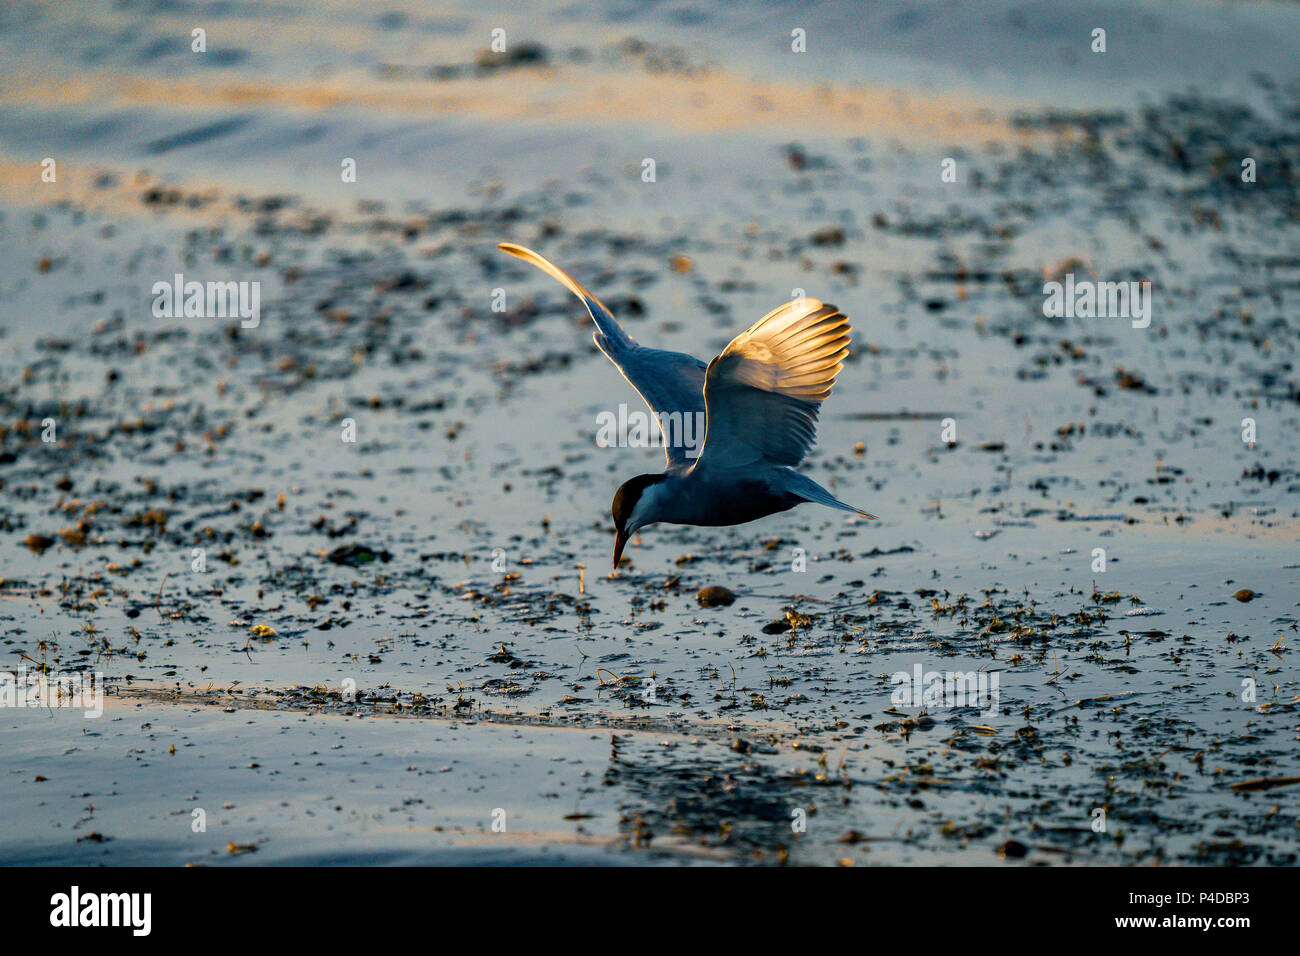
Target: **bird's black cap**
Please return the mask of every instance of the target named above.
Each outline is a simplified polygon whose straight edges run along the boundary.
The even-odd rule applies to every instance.
[[[616,529],[620,532],[624,530],[645,488],[663,480],[665,476],[661,474],[645,474],[631,478],[617,489],[612,504],[612,515]]]

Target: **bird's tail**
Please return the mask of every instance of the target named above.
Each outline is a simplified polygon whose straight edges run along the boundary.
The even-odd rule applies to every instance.
[[[812,479],[800,473],[789,469],[784,489],[806,501],[854,513],[867,519],[878,520],[876,516],[840,500]]]

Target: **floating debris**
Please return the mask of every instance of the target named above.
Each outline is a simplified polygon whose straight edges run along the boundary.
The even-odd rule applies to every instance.
[[[38,554],[43,552],[52,546],[55,542],[54,538],[45,535],[37,534],[30,534],[25,537],[23,544],[27,547]]]
[[[392,557],[391,553],[382,549],[373,549],[368,546],[359,544],[350,544],[337,547],[326,555],[326,560],[331,562],[355,567],[376,561],[389,562]]]
[[[1277,777],[1273,778],[1259,778],[1231,784],[1231,789],[1241,792],[1249,792],[1264,791],[1276,788],[1300,784],[1300,777]]]
[[[998,846],[996,851],[1000,858],[1007,859],[1017,859],[1025,857],[1029,851],[1029,847],[1022,843],[1014,839],[1010,839]]]

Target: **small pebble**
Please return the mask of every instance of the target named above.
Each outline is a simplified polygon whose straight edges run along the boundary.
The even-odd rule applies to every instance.
[[[702,607],[728,606],[734,603],[735,597],[733,592],[723,586],[709,586],[699,590],[697,594],[697,600]]]

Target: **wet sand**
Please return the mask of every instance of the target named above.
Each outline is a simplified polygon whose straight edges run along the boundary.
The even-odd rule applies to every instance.
[[[885,85],[868,58],[758,72],[745,8],[712,46],[657,18],[602,25],[582,44],[556,13],[545,58],[483,69],[475,25],[413,18],[384,29],[403,57],[354,26],[320,31],[324,72],[289,55],[303,24],[280,35],[281,59],[250,43],[214,66],[82,56],[77,78],[32,88],[34,53],[13,58],[0,107],[0,662],[101,674],[109,691],[105,716],[0,708],[0,851],[8,862],[774,863],[1294,864],[1300,792],[1297,760],[1297,346],[1299,93],[1291,63],[1258,61],[1258,45],[1231,51],[1254,76],[1199,91],[1172,69],[1098,81],[1114,98],[1087,108],[1060,87],[1018,91],[949,63],[961,86]],[[854,324],[854,352],[823,412],[809,475],[882,519],[871,523],[808,507],[735,528],[647,528],[612,576],[609,502],[619,482],[662,466],[659,449],[596,447],[597,414],[641,402],[591,343],[589,320],[562,288],[494,250],[502,239],[537,247],[594,289],[639,340],[707,357],[798,287],[842,308]],[[1152,322],[1043,315],[1043,282],[1069,274],[1153,283]],[[261,281],[261,321],[155,318],[150,287],[180,271],[189,279]],[[890,676],[915,669],[998,674],[997,708],[896,706]],[[1162,44],[1190,42],[1210,14],[1194,4],[1164,12]],[[5,49],[52,23],[7,16]],[[737,594],[732,606],[701,608],[695,592],[716,584]],[[1233,16],[1293,18],[1294,8],[1263,5]],[[58,183],[40,183],[40,158],[58,156]],[[358,158],[358,183],[339,183],[342,156]],[[1241,182],[1243,155],[1258,158],[1258,180]],[[957,182],[940,181],[943,159],[957,159]],[[1036,44],[1055,35],[1030,16]]]

